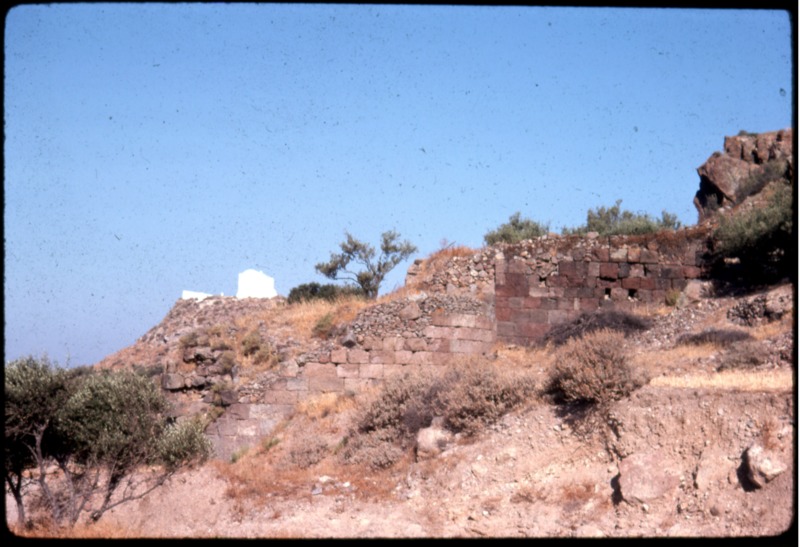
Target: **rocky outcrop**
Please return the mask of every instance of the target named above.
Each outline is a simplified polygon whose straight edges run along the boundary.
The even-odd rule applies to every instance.
[[[700,222],[713,215],[718,209],[735,205],[753,193],[759,192],[762,186],[771,180],[786,177],[791,178],[793,171],[793,133],[791,128],[758,134],[739,133],[739,135],[726,137],[724,143],[724,153],[716,152],[702,165],[696,169],[700,177],[700,187],[694,199]]]

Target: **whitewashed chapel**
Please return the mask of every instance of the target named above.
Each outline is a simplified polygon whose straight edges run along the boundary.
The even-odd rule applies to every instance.
[[[260,271],[252,269],[247,269],[239,274],[238,279],[238,286],[236,297],[240,299],[247,298],[273,298],[277,296],[274,279]],[[185,300],[192,299],[200,301],[212,296],[212,294],[194,291],[183,290],[181,298]]]

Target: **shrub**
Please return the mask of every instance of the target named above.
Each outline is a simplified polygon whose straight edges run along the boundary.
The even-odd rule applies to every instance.
[[[328,338],[332,331],[334,326],[333,314],[329,312],[322,316],[317,322],[314,326],[312,332],[314,336],[325,339]]]
[[[589,232],[597,232],[600,236],[623,235],[638,235],[656,232],[667,229],[671,230],[678,229],[681,225],[676,215],[663,211],[660,219],[654,218],[647,214],[639,214],[619,208],[622,200],[617,200],[615,205],[607,208],[601,206],[587,212],[587,221],[585,225],[574,228],[564,228],[563,233],[569,235],[583,235]]]
[[[186,348],[197,347],[199,344],[199,335],[197,331],[192,331],[180,337],[179,341],[180,347],[186,349]]]
[[[573,321],[562,323],[553,327],[543,338],[543,343],[552,343],[557,346],[561,346],[571,339],[580,337],[592,332],[603,329],[621,332],[626,336],[639,332],[647,330],[653,325],[649,319],[631,313],[615,310],[600,310],[600,311],[583,313]]]
[[[766,206],[757,208],[729,217],[723,217],[713,235],[715,267],[714,276],[718,278],[732,278],[746,283],[765,284],[790,275],[796,265],[796,242],[793,237],[793,201],[791,185],[780,182],[775,185],[774,193],[770,197]]]
[[[545,224],[544,225],[527,218],[521,218],[521,212],[516,212],[509,217],[509,221],[501,225],[497,228],[488,232],[484,236],[484,240],[487,245],[493,245],[497,243],[515,243],[527,239],[535,239],[548,233],[549,226]]]
[[[548,386],[548,392],[554,395],[557,401],[567,403],[586,403],[592,405],[603,406],[626,397],[645,382],[639,379],[635,379],[624,349],[624,336],[618,332],[602,329],[587,334],[580,338],[568,341],[556,354],[556,364]]]
[[[706,329],[698,333],[680,335],[676,342],[680,345],[695,345],[710,344],[725,345],[743,341],[752,340],[752,336],[748,333],[743,331],[730,329]]]
[[[745,199],[762,191],[769,182],[781,180],[789,182],[787,173],[789,168],[788,162],[784,159],[772,159],[761,165],[749,173],[745,180],[737,187],[736,202],[741,203]]]
[[[485,426],[494,422],[505,414],[525,401],[534,391],[534,384],[530,377],[507,372],[503,374],[493,366],[477,364],[473,362],[449,370],[442,381],[447,389],[440,390],[438,394],[442,402],[445,426],[452,431],[465,433],[469,435],[475,434]]]
[[[415,441],[418,431],[431,425],[436,416],[442,417],[444,426],[452,432],[472,435],[488,424],[492,423],[521,403],[534,392],[533,380],[523,372],[501,371],[490,363],[468,359],[456,364],[445,372],[433,373],[427,371],[415,376],[394,377],[385,383],[382,390],[361,410],[342,453],[344,458],[351,463],[365,463],[376,468],[389,466],[399,459]]]
[[[160,460],[169,468],[173,469],[199,461],[205,460],[211,455],[212,447],[210,442],[204,433],[205,425],[200,419],[192,419],[167,426],[163,434],[158,441],[158,452]]]
[[[302,469],[308,468],[322,461],[329,451],[327,444],[313,434],[302,435],[294,439],[285,456],[285,461]]]
[[[364,296],[363,290],[359,287],[348,285],[341,286],[332,284],[326,284],[322,285],[315,282],[299,285],[290,290],[287,301],[290,304],[315,300],[324,300],[332,302],[341,296]]]
[[[769,352],[760,344],[753,342],[745,342],[741,344],[737,344],[735,348],[728,348],[719,358],[719,364],[716,371],[735,369],[745,369],[756,368],[768,363],[770,360]]]
[[[217,359],[216,364],[220,366],[223,374],[229,374],[237,364],[236,359],[236,354],[232,351],[223,351]]]

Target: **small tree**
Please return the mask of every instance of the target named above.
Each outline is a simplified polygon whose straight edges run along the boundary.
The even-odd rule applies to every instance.
[[[525,239],[533,239],[541,236],[547,234],[549,227],[546,223],[544,225],[527,218],[521,218],[521,212],[516,212],[510,216],[508,222],[500,225],[499,227],[486,233],[484,237],[486,245],[493,245],[500,242],[507,243],[515,243]]]
[[[168,404],[151,379],[129,372],[116,373],[64,370],[53,366],[47,361],[28,358],[11,362],[5,369],[6,480],[18,506],[21,523],[25,521],[24,497],[28,486],[35,482],[54,522],[71,526],[77,523],[82,514],[88,513],[96,521],[108,510],[122,503],[142,497],[162,484],[181,466],[209,456],[210,445],[203,435],[201,425],[192,421],[169,426],[164,415]],[[135,472],[144,465],[158,465],[158,470],[141,474]],[[54,464],[59,468],[60,474],[48,473],[46,469]],[[30,482],[23,482],[28,470],[32,470]]]
[[[565,227],[563,234],[581,235],[591,232],[597,232],[600,236],[621,235],[638,235],[656,232],[662,230],[674,230],[681,226],[676,215],[663,211],[660,219],[656,219],[646,214],[639,214],[626,210],[622,210],[620,206],[622,200],[617,200],[613,206],[607,208],[601,206],[587,212],[587,221],[585,225],[570,229]]]
[[[353,282],[360,287],[366,297],[372,299],[377,297],[380,285],[387,274],[396,266],[418,249],[408,241],[399,242],[399,234],[393,230],[381,234],[380,256],[375,260],[376,251],[372,246],[356,239],[349,233],[345,232],[346,240],[340,244],[341,253],[331,253],[330,261],[317,264],[315,267],[318,272],[331,279]],[[351,263],[359,264],[365,268],[359,272],[348,268]]]

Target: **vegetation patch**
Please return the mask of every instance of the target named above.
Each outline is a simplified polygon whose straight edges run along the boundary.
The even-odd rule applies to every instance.
[[[718,329],[713,328],[706,329],[698,333],[684,334],[678,337],[676,343],[680,345],[694,345],[713,344],[723,346],[734,343],[753,339],[749,333],[740,330],[728,329]]]
[[[624,337],[621,333],[606,329],[601,329],[570,340],[559,349],[555,357],[555,366],[546,389],[547,393],[553,396],[557,403],[574,403],[602,407],[628,396],[646,382],[645,378],[635,374],[629,363],[624,346]]]
[[[525,401],[535,392],[533,380],[525,372],[503,370],[483,360],[465,359],[443,372],[425,371],[418,375],[397,377],[387,381],[380,392],[362,408],[342,450],[342,457],[349,463],[362,463],[374,468],[389,467],[403,457],[414,443],[419,430],[430,426],[436,416],[443,418],[444,427],[452,432],[473,435]]]
[[[652,323],[650,319],[627,312],[615,310],[602,310],[595,312],[587,312],[582,314],[574,320],[554,326],[545,336],[542,340],[544,344],[551,343],[556,346],[562,346],[571,340],[602,329],[619,332],[626,336],[639,332],[645,331],[652,327]]]

